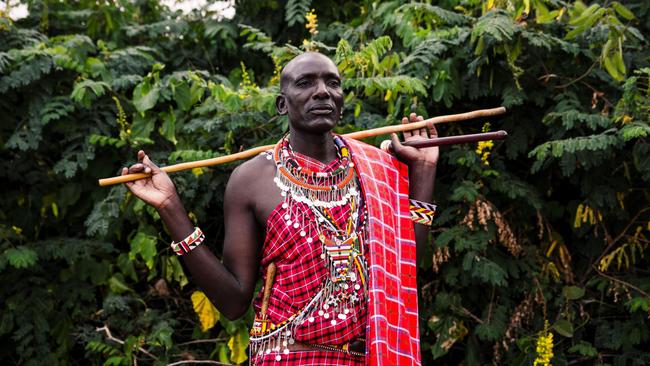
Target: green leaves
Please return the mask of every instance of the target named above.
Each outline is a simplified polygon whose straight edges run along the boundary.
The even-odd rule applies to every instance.
[[[502,286],[506,285],[506,273],[499,265],[485,257],[479,256],[476,252],[470,251],[465,254],[462,265],[463,270],[468,271],[471,276],[484,283],[493,285]]]
[[[134,88],[133,93],[133,102],[134,106],[138,112],[142,113],[148,110],[153,108],[156,104],[159,97],[160,89],[157,83],[153,83],[149,80],[145,79]]]
[[[574,38],[583,33],[590,28],[599,20],[605,15],[606,9],[597,4],[593,4],[584,11],[580,12],[578,16],[572,18],[569,22],[570,26],[571,25],[576,27],[569,32],[568,32],[564,39],[569,40]]]
[[[129,258],[132,260],[136,259],[138,256],[144,260],[147,267],[151,270],[154,266],[156,254],[156,246],[157,238],[154,236],[146,234],[142,232],[139,232],[130,240],[131,250],[129,253]]]
[[[634,20],[635,18],[634,14],[626,7],[617,1],[615,1],[611,3],[611,5],[618,14],[622,17],[628,20]]]
[[[579,354],[583,356],[593,357],[597,356],[598,352],[598,350],[597,349],[593,347],[593,345],[589,343],[584,341],[579,342],[568,349],[568,352],[575,353]]]
[[[33,250],[25,246],[20,246],[8,249],[3,253],[9,264],[14,267],[19,269],[23,268],[27,268],[32,266],[36,264],[38,258],[37,253]]]
[[[471,42],[477,44],[473,54],[478,55],[482,54],[487,46],[513,40],[519,29],[512,19],[503,12],[499,11],[491,11],[486,14],[477,20],[472,30],[471,37]]]
[[[620,81],[624,80],[626,72],[625,65],[623,59],[623,52],[622,48],[623,36],[621,35],[617,36],[611,33],[609,38],[603,47],[601,57],[606,70],[615,80]]]
[[[110,87],[107,83],[103,82],[99,82],[91,80],[84,80],[74,85],[74,88],[70,96],[71,99],[87,108],[90,108],[91,104],[99,97],[103,96]]]
[[[159,78],[159,72],[164,69],[164,66],[160,64],[154,64],[151,72],[134,88],[132,98],[133,96],[133,103],[136,110],[142,114],[146,111],[152,109],[158,101],[160,92]]]
[[[579,287],[575,286],[565,286],[562,290],[563,296],[569,300],[576,300],[580,299],[585,295],[585,291],[584,288]]]
[[[552,328],[559,334],[565,337],[569,338],[573,337],[574,329],[573,325],[568,320],[564,319],[559,320],[553,324]]]
[[[292,26],[297,23],[300,24],[304,24],[305,20],[305,16],[310,9],[311,4],[313,0],[289,0],[286,2],[285,13],[285,20],[288,26]]]

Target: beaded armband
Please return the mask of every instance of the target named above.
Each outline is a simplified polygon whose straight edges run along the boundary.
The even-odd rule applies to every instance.
[[[414,222],[424,225],[431,226],[433,221],[437,206],[436,205],[420,201],[413,199],[409,199],[411,218]]]
[[[179,242],[172,242],[171,245],[172,250],[179,256],[186,254],[193,250],[197,247],[204,241],[205,237],[200,228],[196,227],[194,231],[186,238]]]

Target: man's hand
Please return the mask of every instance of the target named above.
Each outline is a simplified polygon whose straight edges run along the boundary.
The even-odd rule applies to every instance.
[[[133,194],[158,210],[162,209],[171,202],[178,197],[175,187],[169,176],[151,161],[144,151],[140,150],[137,155],[138,163],[135,164],[128,168],[124,167],[121,173],[123,175],[131,173],[151,173],[150,177],[131,182],[125,183],[127,187]]]
[[[418,148],[410,147],[402,145],[395,133],[391,137],[393,150],[398,158],[402,160],[410,166],[423,165],[435,166],[437,164],[439,156],[439,147]],[[404,140],[409,141],[424,140],[437,137],[438,135],[434,125],[431,125],[431,129],[423,128],[404,132]],[[402,124],[405,124],[422,121],[424,117],[418,116],[414,113],[411,113],[408,119],[406,116],[402,120]]]

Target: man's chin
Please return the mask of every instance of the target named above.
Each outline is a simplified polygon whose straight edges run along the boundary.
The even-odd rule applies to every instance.
[[[318,118],[313,120],[309,122],[308,128],[312,129],[316,132],[328,132],[332,130],[336,126],[338,121],[332,117],[325,117]]]
[[[302,123],[296,124],[294,127],[308,133],[325,133],[331,131],[337,124],[339,120],[329,115],[325,115],[323,116],[318,116]]]

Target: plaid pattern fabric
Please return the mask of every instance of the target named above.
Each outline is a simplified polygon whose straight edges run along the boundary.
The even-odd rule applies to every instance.
[[[365,362],[364,357],[353,356],[337,352],[314,350],[308,351],[299,351],[291,352],[287,355],[284,355],[280,361],[276,361],[273,354],[255,357],[251,362],[252,365],[276,366],[338,366],[344,365],[355,366],[363,366]]]
[[[295,228],[291,225],[286,225],[284,217],[288,210],[279,205],[271,212],[266,224],[266,233],[263,249],[261,265],[262,271],[262,284],[266,279],[266,269],[270,263],[275,263],[277,267],[267,313],[269,321],[276,324],[301,311],[313,298],[320,289],[328,273],[324,260],[320,257],[322,253],[322,244],[318,237],[314,213],[303,203],[294,202],[292,211],[300,210],[306,217],[300,228]],[[331,325],[330,321],[316,315],[313,323],[306,322],[298,327],[295,336],[296,341],[307,344],[337,345],[346,343],[353,339],[364,338],[367,324],[367,307],[364,300],[352,309],[346,320],[338,320],[337,325]],[[275,360],[276,353],[254,357],[252,364],[269,365],[311,365],[359,365],[363,364],[363,358],[332,351],[315,350],[313,351],[293,351],[288,355],[283,355],[280,361]],[[331,171],[338,166],[336,160],[327,165],[303,155],[294,152],[297,161],[300,165],[314,171]],[[351,213],[347,205],[330,209],[333,218],[342,228]],[[253,304],[256,315],[261,311],[263,291],[260,291]],[[303,237],[299,233],[302,228],[309,234]],[[306,242],[309,237],[313,239],[312,243]],[[363,298],[362,289],[357,293]]]
[[[408,168],[389,154],[364,143],[349,139],[345,141],[352,152],[352,157],[358,172],[365,197],[368,214],[367,232],[368,236],[369,288],[367,343],[368,364],[372,366],[377,365],[420,365],[416,270],[416,247],[414,239],[414,230],[409,211],[408,188]]]
[[[352,339],[366,336],[366,359],[328,351],[295,351],[283,356],[281,361],[276,361],[273,354],[253,357],[252,364],[275,365],[420,365],[415,248],[413,222],[410,218],[408,196],[408,168],[390,155],[369,145],[352,140],[345,140],[351,151],[360,180],[368,215],[364,242],[368,247],[364,249],[369,266],[369,298],[364,306],[355,308],[359,321],[355,323],[347,322],[332,326],[328,323],[315,322],[295,336],[300,343],[340,344]],[[269,263],[275,262],[278,268],[267,315],[272,322],[280,322],[301,309],[317,292],[326,274],[326,269],[320,255],[322,251],[320,242],[312,229],[313,243],[309,246],[305,237],[300,237],[299,230],[285,225],[283,220],[284,210],[280,205],[270,214],[267,224],[262,263],[263,278]],[[324,168],[318,161],[297,155],[300,159],[299,163],[314,170],[320,166],[325,171],[334,166],[335,162]],[[256,313],[260,312],[262,295],[262,291],[253,303]],[[336,220],[344,220],[350,212],[338,212],[334,209]],[[313,226],[313,214],[309,218]]]

